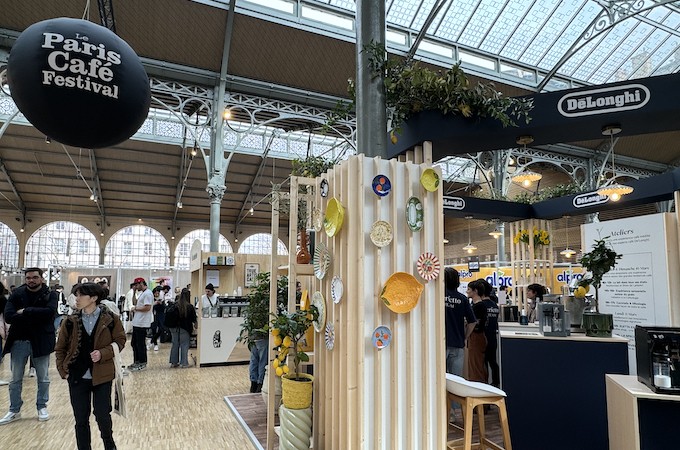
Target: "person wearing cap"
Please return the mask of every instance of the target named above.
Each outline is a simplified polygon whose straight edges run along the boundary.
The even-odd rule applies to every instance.
[[[146,282],[143,278],[139,277],[134,280],[135,288],[137,292],[137,300],[136,304],[133,308],[133,314],[132,324],[133,328],[131,345],[133,350],[134,362],[128,369],[132,371],[137,371],[145,369],[147,364],[147,358],[146,339],[147,329],[150,328],[153,318],[152,306],[154,302],[154,297]]]

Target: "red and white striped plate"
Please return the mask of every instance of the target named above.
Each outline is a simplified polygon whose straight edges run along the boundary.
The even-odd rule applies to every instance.
[[[438,277],[440,270],[440,263],[438,257],[430,252],[425,253],[421,254],[417,261],[417,271],[420,276],[424,279],[428,281],[432,280]]]

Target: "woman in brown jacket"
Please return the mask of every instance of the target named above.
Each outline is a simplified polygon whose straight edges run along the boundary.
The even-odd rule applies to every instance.
[[[111,405],[111,394],[112,384],[115,374],[113,345],[117,345],[121,351],[127,341],[120,318],[99,302],[106,297],[103,288],[96,283],[82,283],[74,288],[77,312],[70,315],[62,322],[55,350],[56,356],[56,365],[61,377],[68,380],[70,398],[75,419],[75,431],[78,450],[91,449],[91,436],[89,422],[90,411],[93,410],[104,445],[105,450],[116,450],[112,434]]]

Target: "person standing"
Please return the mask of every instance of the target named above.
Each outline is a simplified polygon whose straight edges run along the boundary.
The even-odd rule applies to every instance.
[[[90,412],[93,411],[98,425],[105,450],[115,450],[116,446],[113,439],[111,413],[111,396],[112,382],[115,377],[113,345],[117,345],[119,350],[123,349],[126,339],[122,324],[118,316],[101,303],[105,295],[104,289],[97,283],[84,283],[76,287],[75,293],[78,312],[66,318],[61,328],[56,347],[56,366],[62,378],[68,380],[70,399],[74,415],[76,441],[78,450],[91,450]]]
[[[545,294],[545,287],[539,284],[535,283],[527,286],[526,290],[527,308],[527,314],[529,323],[533,323],[534,321],[538,320],[537,315],[537,305],[539,302],[543,302],[543,297]]]
[[[188,353],[190,342],[190,337],[197,322],[197,317],[195,309],[191,304],[191,295],[189,289],[183,289],[177,301],[169,309],[166,314],[166,320],[172,321],[171,325],[177,325],[169,327],[172,334],[172,345],[169,360],[172,368],[177,367],[188,368]]]
[[[128,367],[132,371],[137,371],[145,369],[147,364],[147,358],[146,339],[147,329],[150,328],[153,318],[152,306],[154,302],[154,298],[152,292],[148,288],[147,284],[144,278],[139,277],[134,280],[135,288],[137,292],[137,300],[136,304],[133,308],[133,313],[132,324],[133,328],[132,335],[132,346],[134,358],[134,363]]]
[[[458,271],[451,267],[445,269],[444,277],[445,281],[445,322],[446,344],[446,372],[460,376],[463,376],[464,361],[464,350],[466,341],[474,329],[476,324],[476,319],[467,297],[458,291],[460,284],[460,279]]]
[[[486,368],[485,357],[486,346],[487,344],[485,333],[487,314],[486,306],[481,299],[485,293],[485,286],[483,280],[476,280],[469,283],[467,289],[467,295],[473,301],[472,309],[477,320],[473,331],[468,340],[468,354],[467,379],[471,381],[476,381],[488,383],[488,372]]]
[[[163,296],[163,291],[160,286],[156,286],[152,291],[154,298],[154,302],[152,307],[154,319],[151,325],[152,331],[151,345],[152,345],[155,352],[159,351],[159,337],[161,337],[165,331],[164,321],[165,323],[165,311],[166,305]],[[161,338],[161,342],[164,342]]]
[[[8,300],[4,311],[5,319],[11,326],[3,354],[11,353],[11,362],[12,380],[9,385],[10,404],[8,413],[0,420],[0,425],[8,424],[20,418],[20,411],[23,404],[22,395],[23,376],[27,360],[32,357],[36,370],[37,378],[37,395],[36,404],[39,421],[46,421],[50,418],[46,407],[49,399],[49,378],[48,374],[49,358],[55,347],[55,339],[54,318],[57,311],[57,291],[51,291],[43,282],[43,271],[39,268],[29,268],[24,270],[26,283],[16,288]]]
[[[485,292],[483,302],[487,309],[487,321],[485,329],[485,335],[487,340],[487,344],[485,354],[485,362],[491,374],[491,384],[496,387],[500,387],[500,369],[497,360],[498,338],[498,319],[500,312],[499,304],[493,299],[498,297],[492,296],[493,292],[493,287],[488,281],[484,280]]]
[[[210,283],[205,286],[205,293],[202,297],[202,301],[201,304],[204,311],[206,307],[212,309],[217,305],[218,301],[218,295],[216,294],[214,286]]]

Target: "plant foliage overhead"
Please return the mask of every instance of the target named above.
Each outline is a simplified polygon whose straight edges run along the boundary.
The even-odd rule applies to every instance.
[[[495,89],[494,83],[479,83],[471,88],[469,80],[458,63],[445,71],[428,69],[412,58],[403,59],[395,57],[388,58],[383,44],[373,42],[365,46],[363,51],[368,53],[370,69],[375,76],[383,75],[388,122],[393,138],[402,123],[418,112],[426,110],[437,110],[445,114],[459,115],[468,118],[492,118],[498,120],[504,127],[517,125],[518,121],[530,122],[529,113],[533,107],[533,99],[507,97]],[[350,78],[348,90],[352,99],[352,104],[341,106],[335,111],[339,117],[346,117],[348,112],[355,106],[356,96],[355,82]]]

